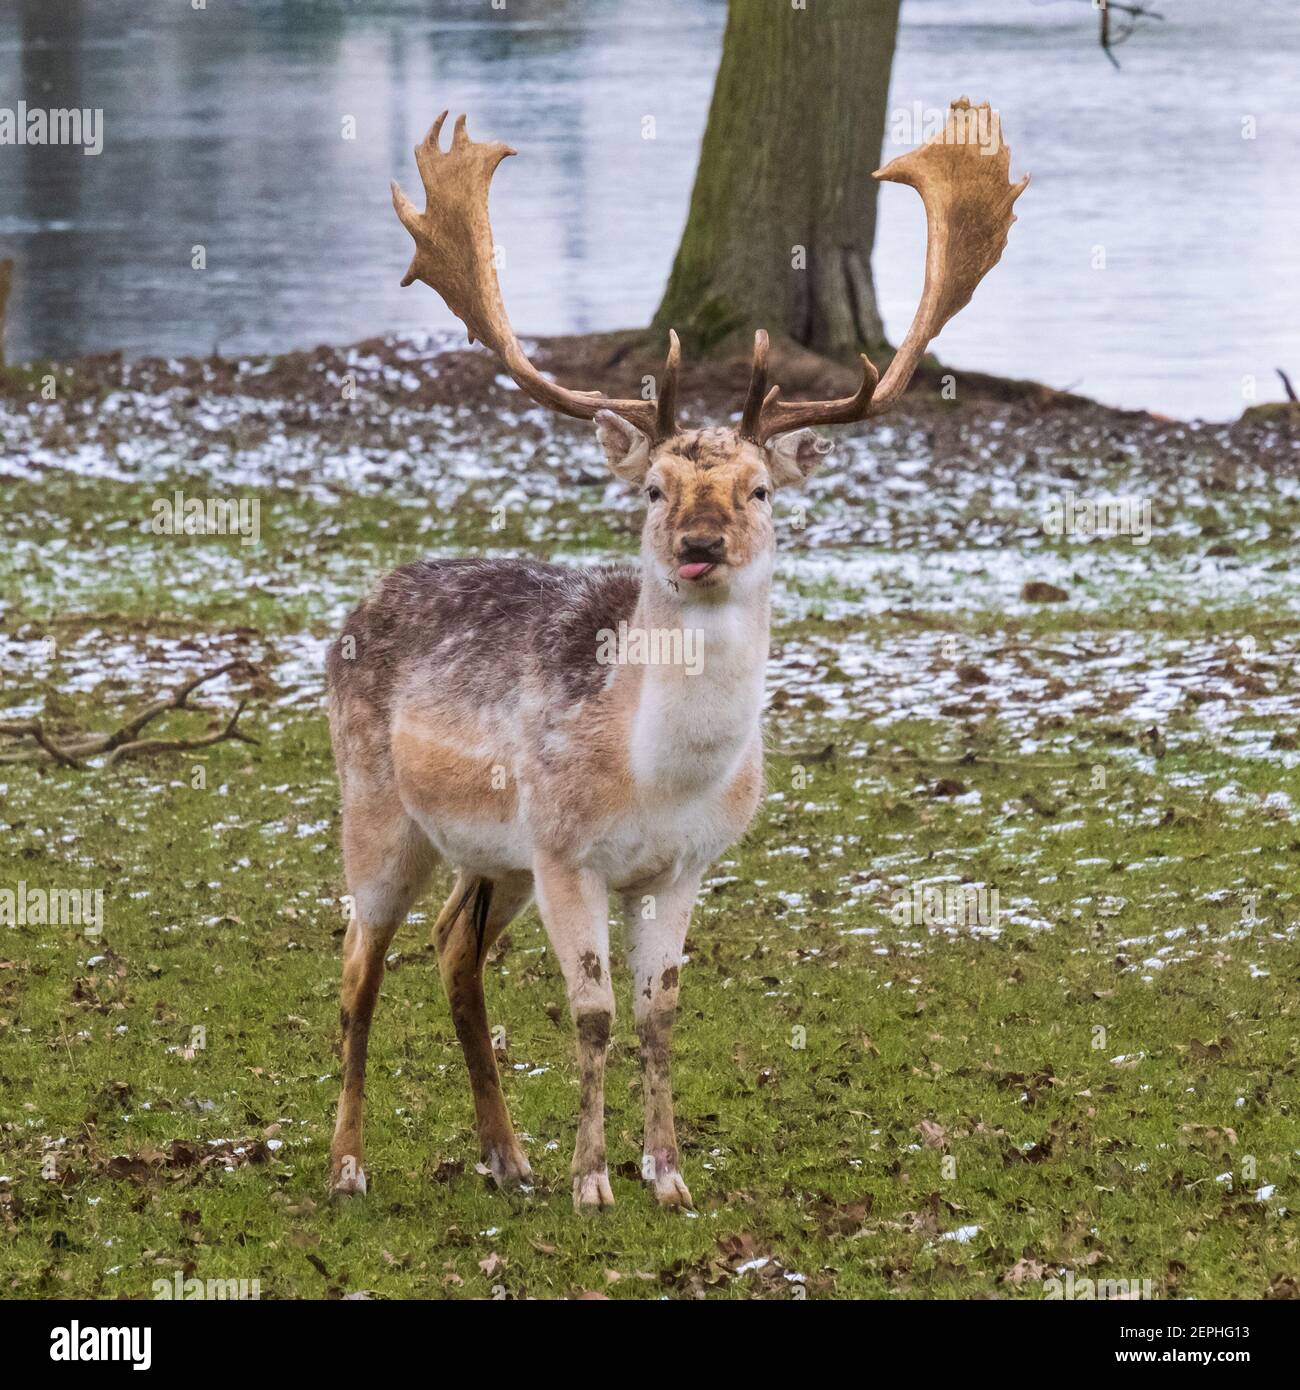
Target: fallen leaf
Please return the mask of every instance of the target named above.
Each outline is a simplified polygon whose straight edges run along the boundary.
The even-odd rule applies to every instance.
[[[1024,1283],[1042,1281],[1046,1272],[1046,1267],[1032,1258],[1022,1257],[1009,1269],[1000,1276],[1000,1282],[1018,1286]]]

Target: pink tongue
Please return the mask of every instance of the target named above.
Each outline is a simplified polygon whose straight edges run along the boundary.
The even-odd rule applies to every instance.
[[[678,571],[679,577],[689,580],[697,579],[714,568],[713,563],[693,562],[680,565]]]

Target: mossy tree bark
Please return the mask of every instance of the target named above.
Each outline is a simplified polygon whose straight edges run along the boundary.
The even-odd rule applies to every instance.
[[[870,173],[878,167],[901,0],[807,0],[803,9],[786,0],[731,0],[722,53],[685,230],[654,326],[659,334],[674,326],[694,353],[740,349],[758,327],[830,357],[844,357],[883,345],[883,332],[871,274],[877,186]]]
[[[0,263],[0,367],[6,366],[4,339],[7,308],[12,281],[14,263],[13,259],[2,259]]]

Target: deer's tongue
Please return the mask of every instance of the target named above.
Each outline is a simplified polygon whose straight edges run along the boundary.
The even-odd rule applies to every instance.
[[[678,566],[678,574],[680,578],[688,580],[695,580],[714,569],[714,564],[705,562],[691,562]]]

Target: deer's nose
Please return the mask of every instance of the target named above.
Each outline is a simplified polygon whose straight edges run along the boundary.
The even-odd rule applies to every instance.
[[[678,548],[679,560],[684,563],[702,563],[715,564],[721,562],[725,557],[726,542],[723,535],[708,531],[691,531],[682,536]]]

